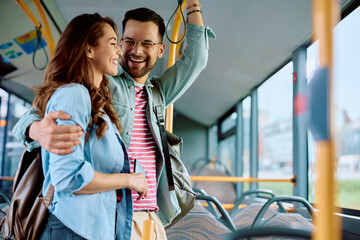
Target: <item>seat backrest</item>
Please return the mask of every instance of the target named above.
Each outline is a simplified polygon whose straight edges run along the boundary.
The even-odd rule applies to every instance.
[[[237,229],[250,228],[252,224],[261,208],[262,208],[264,204],[260,203],[254,203],[249,205],[240,211],[235,214],[232,218],[233,221]],[[264,217],[269,218],[278,213],[278,211],[277,210],[273,208],[269,208],[265,214]]]
[[[212,196],[219,200],[222,203],[234,203],[236,198],[235,193],[235,187],[234,183],[228,182],[194,182],[193,185],[198,188],[203,189],[204,189],[209,196]],[[199,175],[204,176],[230,176],[225,172],[217,169],[210,166],[211,165],[206,165],[199,174]]]
[[[166,230],[167,238],[173,240],[214,240],[223,239],[232,232],[224,225],[215,219],[215,217],[211,214],[204,208],[199,203],[195,202],[195,207],[183,218],[173,226]]]
[[[278,213],[266,220],[263,225],[265,227],[287,227],[297,229],[302,229],[311,231],[314,227],[312,223],[301,215],[297,213]]]

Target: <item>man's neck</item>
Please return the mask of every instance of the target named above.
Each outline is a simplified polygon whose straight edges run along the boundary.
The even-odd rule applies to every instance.
[[[133,80],[138,83],[142,85],[144,85],[147,79],[149,74],[146,74],[146,75],[140,78],[134,78],[132,77]]]

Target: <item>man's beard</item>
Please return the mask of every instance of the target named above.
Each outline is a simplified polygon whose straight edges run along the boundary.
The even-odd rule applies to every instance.
[[[132,71],[128,64],[128,60],[130,61],[129,57],[124,57],[126,58],[121,58],[121,59],[120,63],[123,69],[133,78],[140,78],[144,76],[150,72],[153,68],[155,65],[156,64],[151,65],[147,63],[144,68],[140,70]]]

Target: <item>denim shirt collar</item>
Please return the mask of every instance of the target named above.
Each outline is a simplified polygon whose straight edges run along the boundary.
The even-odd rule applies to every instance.
[[[126,80],[127,81],[132,81],[132,82],[134,81],[130,75],[124,70],[120,63],[118,65],[118,75],[117,73],[116,77],[121,77],[121,78]],[[153,84],[151,82],[152,79],[156,77],[150,77],[152,78],[147,78],[147,79],[144,85],[146,88],[153,87]]]

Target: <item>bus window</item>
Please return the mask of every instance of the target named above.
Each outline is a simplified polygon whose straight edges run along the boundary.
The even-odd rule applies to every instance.
[[[278,178],[291,178],[293,174],[293,154],[292,149],[293,145],[292,114],[292,100],[293,96],[292,83],[292,77],[293,67],[292,62],[290,62],[265,82],[258,88],[258,145],[259,167],[258,178],[274,178],[275,175]],[[287,195],[292,195],[292,185],[285,183],[259,183],[259,188],[272,189],[276,194]]]
[[[336,205],[340,207],[356,209],[360,210],[360,203],[358,200],[360,196],[360,109],[358,104],[360,101],[360,83],[359,79],[360,71],[358,64],[360,61],[360,48],[359,44],[360,38],[360,8],[357,8],[339,23],[334,30],[334,85],[333,89],[334,99],[334,103],[333,107],[334,113],[334,118],[336,153],[337,166],[336,167],[336,175],[338,182]],[[315,159],[316,154],[315,143],[310,135],[308,144],[309,166],[309,201],[315,202],[314,189],[314,183],[315,179],[314,172],[316,172]],[[317,68],[319,64],[318,53],[320,43],[316,42],[307,49],[307,74],[309,82],[313,74],[313,69]]]
[[[251,108],[251,97],[249,96],[242,101],[243,125],[243,137],[242,141],[243,147],[242,157],[243,165],[243,177],[250,177],[250,128]],[[243,192],[248,191],[249,189],[249,184],[244,184],[243,187]]]
[[[360,6],[358,8],[341,21],[336,27],[334,33],[334,113],[335,135],[337,166],[337,176],[339,183],[339,189],[337,201],[337,205],[345,208],[360,209],[360,120],[360,78],[360,70],[359,66],[360,60],[360,48],[359,44],[360,40]]]

